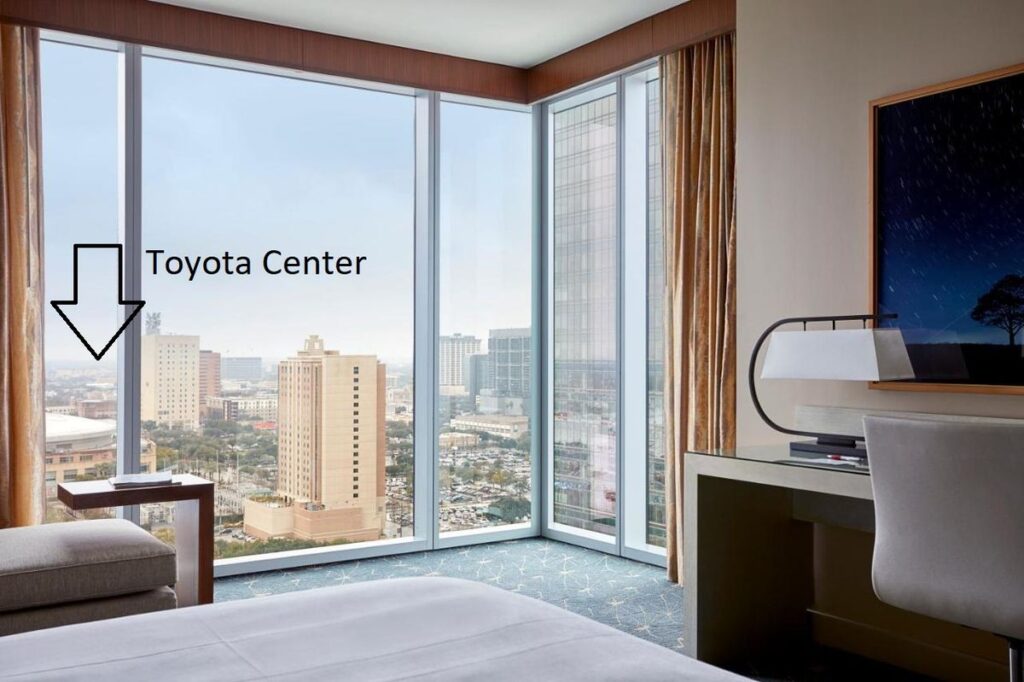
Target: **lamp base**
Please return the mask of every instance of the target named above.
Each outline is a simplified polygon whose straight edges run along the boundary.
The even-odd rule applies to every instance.
[[[790,450],[791,456],[797,457],[818,458],[827,457],[831,455],[842,457],[853,457],[866,460],[867,452],[863,442],[859,443],[853,440],[824,442],[820,440],[814,441],[794,441],[790,443]]]

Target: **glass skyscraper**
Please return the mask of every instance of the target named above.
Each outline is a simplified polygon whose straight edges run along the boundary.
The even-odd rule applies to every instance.
[[[616,521],[617,387],[617,269],[618,247],[616,184],[616,94],[610,94],[554,114],[553,223],[553,464],[554,522],[605,534],[614,534]]]
[[[647,164],[648,174],[648,297],[648,347],[647,514],[647,543],[659,546],[665,546],[665,441],[664,418],[664,344],[665,239],[662,212],[662,172],[660,138],[660,79],[653,79],[647,82],[648,152]]]

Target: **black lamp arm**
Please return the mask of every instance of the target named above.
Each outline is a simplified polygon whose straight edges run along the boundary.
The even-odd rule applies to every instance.
[[[859,441],[864,440],[863,436],[852,436],[799,430],[781,426],[770,418],[766,413],[758,398],[756,390],[756,376],[755,371],[757,358],[762,347],[773,331],[782,326],[789,324],[801,324],[805,326],[809,323],[831,322],[835,328],[836,323],[848,321],[860,321],[866,324],[869,321],[879,321],[897,319],[897,314],[876,314],[785,318],[777,321],[764,330],[753,347],[748,370],[748,378],[750,394],[756,411],[763,421],[777,431],[792,435],[810,437],[826,442]]]

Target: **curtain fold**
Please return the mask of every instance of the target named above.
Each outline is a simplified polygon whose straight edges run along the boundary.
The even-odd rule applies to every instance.
[[[669,579],[682,583],[682,534],[683,456],[687,449],[733,448],[735,444],[736,341],[735,321],[736,261],[734,33],[714,38],[661,58],[666,284],[665,325],[665,402],[667,554]]]
[[[42,332],[43,294],[41,224],[39,46],[37,29],[0,23],[0,215],[0,398],[0,528],[42,523],[45,512],[44,448],[45,444]]]

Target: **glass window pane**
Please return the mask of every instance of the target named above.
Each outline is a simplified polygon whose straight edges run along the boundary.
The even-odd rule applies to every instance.
[[[45,285],[48,299],[71,299],[73,284],[73,244],[82,242],[111,243],[118,242],[118,56],[115,52],[43,41],[40,50]],[[44,326],[45,397],[47,522],[111,516],[112,508],[72,513],[55,498],[58,483],[110,477],[116,470],[117,371],[115,347],[97,362],[49,304],[45,306]],[[116,330],[116,257],[113,251],[95,251],[81,255],[79,301],[74,318],[86,334]]]
[[[440,314],[439,371],[440,532],[445,532],[529,522],[531,507],[530,375],[531,367],[532,254],[531,155],[532,122],[528,113],[446,102],[441,105],[440,171]]]
[[[218,558],[412,535],[412,438],[414,106],[413,97],[155,58],[143,58],[143,290],[148,312],[141,347],[141,414],[143,437],[155,444],[158,468],[197,474],[216,481],[216,551]],[[169,507],[144,507],[142,522],[164,537],[173,532]]]
[[[556,113],[553,117],[553,315],[553,498],[555,523],[611,535],[615,533],[616,518],[617,394],[618,390],[617,335],[618,245],[616,183],[616,95],[612,94]]]
[[[662,218],[662,190],[660,124],[660,80],[653,79],[647,82],[648,182],[648,334],[648,414],[647,471],[647,543],[661,547],[665,547],[665,468],[664,395],[664,296],[665,292],[664,229]]]

